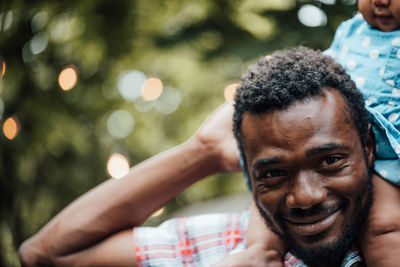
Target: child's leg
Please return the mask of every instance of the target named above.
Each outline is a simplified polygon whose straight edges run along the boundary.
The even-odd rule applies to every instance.
[[[278,252],[282,258],[287,250],[287,248],[283,241],[267,227],[264,220],[259,213],[255,205],[254,200],[251,205],[251,211],[250,218],[247,230],[246,239],[247,237],[247,248],[255,244],[262,245],[265,250],[274,250]]]
[[[367,266],[400,266],[400,189],[394,185],[391,184],[376,174],[373,175],[374,193],[374,200],[362,235],[360,244]]]

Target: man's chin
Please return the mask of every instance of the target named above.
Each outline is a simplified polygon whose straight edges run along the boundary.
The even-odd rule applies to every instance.
[[[352,229],[346,229],[342,234],[338,240],[331,241],[325,242],[321,241],[319,237],[315,237],[315,242],[307,245],[303,245],[291,239],[288,235],[284,235],[283,239],[290,247],[294,255],[301,259],[307,264],[311,266],[318,266],[335,265],[339,266],[342,260],[353,245],[355,237],[359,234]]]
[[[325,232],[307,238],[302,240],[295,240],[290,233],[283,222],[281,224],[282,233],[278,234],[283,241],[290,247],[291,252],[308,265],[311,266],[340,266],[343,259],[354,245],[355,241],[359,236],[367,216],[370,206],[371,200],[370,195],[368,196],[364,206],[357,208],[360,212],[356,221],[351,225],[344,226],[339,235],[333,240],[327,236],[329,232]],[[267,219],[267,223],[271,229],[271,222]],[[344,207],[344,214],[347,207]]]
[[[256,201],[256,205],[260,213],[264,219],[269,229],[271,230],[283,240],[290,248],[291,252],[306,263],[313,265],[320,265],[323,263],[331,262],[336,263],[337,259],[340,258],[341,254],[345,255],[352,245],[356,235],[349,227],[344,231],[341,234],[337,239],[326,241],[326,232],[312,236],[304,237],[303,241],[296,240],[291,237],[297,235],[292,235],[286,226],[284,220],[276,218],[279,223],[280,227],[275,226],[270,218],[262,208],[261,208]]]
[[[326,237],[324,233],[311,237],[305,242],[300,242],[292,238],[284,223],[279,219],[276,221],[281,221],[279,231],[274,227],[270,218],[260,206],[257,202],[255,202],[258,209],[265,221],[268,227],[284,241],[288,246],[293,254],[310,266],[329,266],[327,265],[339,266],[346,254],[353,246],[355,241],[359,236],[369,211],[372,200],[372,188],[370,183],[368,187],[363,192],[366,196],[366,200],[362,200],[363,193],[357,199],[359,205],[357,209],[359,213],[355,222],[351,225],[345,226],[338,237],[334,240],[326,240]],[[344,207],[345,211],[348,207]]]

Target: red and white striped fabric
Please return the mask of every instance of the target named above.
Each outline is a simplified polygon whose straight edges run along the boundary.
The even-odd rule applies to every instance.
[[[169,220],[156,227],[142,227],[134,228],[134,239],[136,250],[136,256],[139,266],[172,266],[176,267],[199,266],[210,266],[221,261],[227,256],[244,250],[246,247],[245,237],[249,219],[250,211],[248,210],[240,213],[214,214],[201,215],[190,217],[178,218]],[[284,257],[285,267],[307,267],[304,263],[289,252]],[[346,257],[342,265],[348,267],[361,262],[361,258],[356,250],[351,250]]]

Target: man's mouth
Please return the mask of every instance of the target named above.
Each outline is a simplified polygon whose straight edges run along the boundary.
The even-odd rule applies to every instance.
[[[310,236],[319,234],[326,231],[332,227],[336,221],[342,209],[338,208],[331,212],[327,213],[318,214],[310,216],[298,217],[286,217],[285,219],[288,229],[292,232],[298,235],[303,236]]]

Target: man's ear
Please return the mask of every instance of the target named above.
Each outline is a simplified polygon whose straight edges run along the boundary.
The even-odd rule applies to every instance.
[[[372,129],[372,125],[370,123],[368,126],[368,134],[366,140],[365,149],[366,157],[367,155],[368,165],[370,167],[372,167],[375,161],[375,147],[376,149],[375,142],[375,138],[374,133]]]

